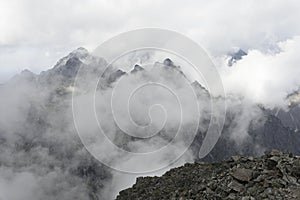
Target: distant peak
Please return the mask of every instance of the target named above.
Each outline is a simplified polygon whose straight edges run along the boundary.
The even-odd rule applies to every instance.
[[[78,48],[71,53],[79,53],[83,54],[87,54],[90,52],[88,50],[82,47],[80,47]]]
[[[143,69],[140,65],[136,64],[134,67],[134,69],[141,70]]]
[[[166,58],[163,62],[164,65],[169,66],[174,66],[174,65],[173,61],[169,58]]]
[[[137,64],[136,64],[131,72],[131,73],[135,73],[139,71],[143,71],[144,69],[144,68]]]
[[[35,79],[37,75],[34,73],[27,69],[24,70],[20,72],[22,73],[15,75],[12,79],[12,80],[17,81],[21,81],[25,80],[30,81],[36,80]]]
[[[87,49],[83,48],[84,47],[80,47],[76,49],[70,53],[66,56],[60,59],[54,67],[55,68],[57,68],[66,64],[67,64],[68,60],[70,63],[71,61],[73,62],[74,60],[81,61],[82,58],[83,60],[89,56],[90,55]]]
[[[31,79],[35,78],[36,74],[27,69],[23,70],[20,74],[20,76],[21,76],[27,79]]]
[[[115,71],[110,74],[108,79],[108,83],[110,83],[114,82],[122,76],[126,74],[126,72],[125,72],[120,69],[119,69]]]
[[[198,89],[200,89],[206,90],[206,88],[201,85],[196,79],[194,82],[193,81],[191,85],[195,88]]]
[[[237,49],[239,50],[235,50],[234,52],[229,53],[230,59],[228,61],[228,66],[231,66],[239,60],[241,60],[243,56],[246,56],[247,54],[244,50],[240,49]]]
[[[76,49],[69,54],[69,57],[79,57],[77,58],[87,57],[89,54],[88,50],[82,47],[80,47]]]
[[[34,73],[27,69],[23,69],[25,70],[21,71],[21,75],[34,75]]]

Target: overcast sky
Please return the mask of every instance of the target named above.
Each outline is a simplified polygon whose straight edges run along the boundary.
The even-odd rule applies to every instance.
[[[84,1],[74,0],[54,0],[50,1],[32,0],[0,0],[0,82],[5,81],[14,74],[26,68],[37,73],[41,71],[52,67],[58,59],[81,45],[91,51],[105,40],[119,33],[137,28],[150,27],[156,27],[174,30],[184,34],[195,40],[201,45],[213,56],[225,54],[233,48],[238,47],[246,50],[255,49],[264,52],[276,51],[278,44],[299,35],[300,29],[299,21],[300,17],[300,3],[296,0],[266,0],[262,1],[218,0],[203,1],[161,0],[145,0],[141,1],[123,0],[88,0]]]

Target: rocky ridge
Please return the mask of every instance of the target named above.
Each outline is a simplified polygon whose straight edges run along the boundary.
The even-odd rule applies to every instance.
[[[277,150],[273,150],[260,157],[256,158],[251,156],[234,156],[219,163],[209,163],[199,162],[192,164],[185,164],[184,166],[170,170],[161,177],[144,177],[138,178],[132,188],[121,191],[117,197],[117,200],[140,199],[147,199],[151,200],[162,199],[225,199],[240,199],[244,200],[267,199],[300,199],[300,157],[292,155],[291,153],[284,153]]]

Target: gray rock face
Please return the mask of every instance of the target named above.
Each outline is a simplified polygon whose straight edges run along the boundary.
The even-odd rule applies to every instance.
[[[131,188],[121,191],[116,200],[139,199],[203,199],[282,199],[300,199],[300,180],[297,176],[293,174],[292,170],[300,160],[300,158],[286,153],[282,153],[278,154],[275,152],[267,152],[264,156],[257,158],[245,157],[241,156],[239,160],[228,159],[220,163],[201,163],[187,164],[182,167],[172,169],[161,177],[150,177],[138,178],[136,184]],[[276,158],[278,164],[270,171],[266,165],[267,161]]]

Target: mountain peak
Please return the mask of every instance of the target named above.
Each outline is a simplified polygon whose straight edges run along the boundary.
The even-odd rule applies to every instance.
[[[20,74],[23,76],[34,76],[35,74],[29,70],[28,69],[24,69],[23,72],[22,70]]]
[[[206,90],[205,87],[202,86],[198,81],[194,81],[194,83],[193,81],[191,85],[196,88],[200,88]]]
[[[81,61],[85,59],[90,55],[88,51],[85,48],[81,47],[80,47],[76,49],[70,53],[66,56],[62,58],[58,61],[54,67],[54,68],[58,68],[63,65],[66,65],[69,60],[75,60],[73,59]]]
[[[243,56],[246,56],[247,54],[244,50],[240,49],[237,50],[237,51],[230,53],[229,52],[230,59],[228,61],[228,66],[231,66],[239,60],[241,60]]]
[[[131,73],[135,73],[139,71],[143,71],[144,69],[144,68],[137,64],[136,64],[133,69],[132,71],[131,69]]]
[[[13,82],[28,81],[30,82],[35,80],[37,76],[36,74],[27,69],[24,70],[20,72],[22,73],[16,74],[16,75],[12,77],[11,81]]]
[[[89,54],[89,51],[86,49],[82,47],[80,47],[76,49],[69,54],[76,55],[85,55]]]
[[[169,58],[166,58],[163,62],[164,65],[169,66],[174,66],[174,65],[173,61]]]
[[[80,47],[76,49],[70,53],[67,57],[68,58],[73,58],[75,57],[79,59],[83,59],[87,58],[90,54],[87,49],[83,48],[84,47]]]

